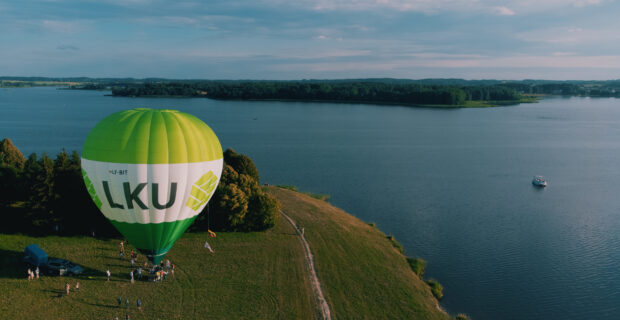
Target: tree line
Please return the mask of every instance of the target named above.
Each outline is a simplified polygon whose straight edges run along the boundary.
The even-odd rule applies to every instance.
[[[113,96],[169,96],[206,97],[216,99],[249,100],[286,100],[309,101],[345,102],[388,103],[414,105],[441,105],[458,106],[462,105],[468,100],[478,101],[503,100],[518,100],[522,97],[515,89],[497,85],[460,87],[445,85],[428,85],[393,82],[302,81],[192,81],[186,82],[177,81],[135,84],[129,84],[111,87]]]
[[[40,157],[34,152],[26,158],[13,144],[9,138],[0,141],[0,214],[2,221],[0,225],[0,232],[10,233],[17,232],[39,235],[55,234],[77,235],[119,236],[117,232],[95,205],[87,191],[83,181],[79,154],[75,150],[70,154],[63,150],[53,159],[44,153]],[[191,227],[193,231],[219,230],[234,231],[257,231],[269,229],[275,225],[280,207],[279,202],[260,188],[258,171],[252,160],[248,157],[228,148],[224,154],[225,167],[218,187],[212,198]]]

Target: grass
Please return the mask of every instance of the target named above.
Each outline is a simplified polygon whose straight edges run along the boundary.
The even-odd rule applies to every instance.
[[[279,188],[271,187],[266,190],[278,198],[283,206],[282,210],[290,216],[305,229],[305,236],[313,251],[318,275],[325,295],[331,308],[332,316],[336,319],[449,319],[448,315],[440,311],[429,287],[413,273],[401,252],[386,237],[380,230],[323,201],[317,200],[302,194]]]
[[[316,319],[318,315],[299,239],[294,230],[283,218],[278,225],[269,231],[257,233],[218,233],[217,238],[209,238],[205,233],[187,233],[177,242],[167,256],[177,267],[174,278],[161,283],[143,282],[129,283],[130,260],[117,258],[120,239],[98,239],[87,237],[36,237],[0,234],[0,319],[24,318],[33,319],[113,319],[129,313],[132,319]],[[448,315],[440,310],[430,288],[410,268],[404,256],[380,230],[324,202],[300,193],[270,186],[267,191],[281,201],[285,212],[303,226],[314,255],[319,278],[334,319],[449,319]],[[79,277],[45,277],[28,282],[22,261],[24,247],[31,243],[38,243],[50,256],[69,259],[85,267],[85,273]],[[68,296],[57,298],[67,280],[74,289],[76,280],[80,282],[80,293],[71,292]],[[116,300],[120,296],[130,298],[130,308],[118,307]],[[206,239],[216,251],[212,255],[203,247]],[[111,282],[106,282],[105,271],[108,267],[112,272]],[[136,298],[141,298],[143,312],[136,310]],[[144,263],[144,257],[140,256],[138,263]],[[133,248],[128,244],[126,252]]]
[[[437,299],[442,299],[443,297],[443,288],[439,282],[433,279],[429,279],[431,280],[427,280],[426,282],[429,286],[430,287],[433,294]]]
[[[412,271],[420,277],[422,277],[425,271],[427,265],[426,261],[420,258],[411,258],[409,257],[406,259]]]
[[[184,235],[175,245],[167,256],[177,267],[174,278],[161,283],[142,282],[138,281],[132,285],[129,280],[130,261],[118,259],[119,239],[101,240],[84,237],[50,237],[34,238],[21,235],[0,235],[0,319],[26,318],[31,319],[124,319],[125,313],[129,313],[132,319],[200,319],[208,318],[225,319],[293,319],[314,318],[315,306],[300,243],[291,226],[282,222],[272,230],[261,233],[219,233],[215,239],[200,233]],[[26,279],[26,271],[21,262],[24,247],[31,243],[37,243],[53,257],[65,258],[85,266],[85,274],[79,277],[46,277],[30,282]],[[74,287],[76,281],[80,281],[80,293],[57,298],[57,293],[63,290],[66,280]],[[130,309],[118,308],[116,300],[119,296],[130,297]],[[203,246],[207,238],[216,254],[209,253]],[[105,281],[105,269],[109,267],[112,274],[111,282]],[[143,312],[136,310],[136,298],[141,298]],[[143,263],[145,259],[141,255],[138,262]],[[126,249],[127,254],[131,248],[130,244]]]
[[[301,192],[302,193],[316,199],[328,202],[331,197],[329,194],[324,194],[308,192]],[[288,185],[277,185],[277,187],[297,192],[300,192],[297,187],[296,186]]]

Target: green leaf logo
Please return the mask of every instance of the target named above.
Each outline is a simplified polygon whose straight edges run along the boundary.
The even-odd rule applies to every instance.
[[[89,194],[93,200],[98,209],[101,209],[102,203],[98,196],[97,195],[93,185],[91,181],[88,177],[85,170],[81,170],[85,184],[85,185]]]
[[[206,203],[214,191],[217,184],[217,177],[211,170],[205,174],[197,181],[193,185],[187,202],[185,205],[195,211],[197,211],[202,205]]]

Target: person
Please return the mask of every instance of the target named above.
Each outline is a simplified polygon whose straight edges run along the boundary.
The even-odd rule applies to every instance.
[[[111,274],[109,269],[106,270],[107,280],[105,281],[110,281],[110,278]]]
[[[68,282],[65,284],[66,294],[69,295],[70,290],[70,286]]]
[[[135,261],[133,257],[131,259],[131,267],[135,267],[134,266]]]
[[[162,271],[163,275],[163,279],[166,280],[167,278],[168,272],[166,271]]]
[[[167,269],[169,270],[171,266],[170,260],[168,258],[166,261],[166,269]]]
[[[137,270],[138,278],[141,279],[142,279],[142,268],[140,267],[139,266]]]
[[[301,227],[301,235],[304,236],[304,227]]]
[[[30,268],[27,269],[28,278],[29,282],[32,278],[32,272]]]
[[[123,257],[123,250],[120,250],[119,255],[119,259],[122,259]]]
[[[77,283],[76,281],[75,289],[76,293],[79,293],[79,289],[80,285],[79,280]]]
[[[39,279],[39,277],[40,271],[38,265],[35,270],[36,278]]]
[[[122,301],[122,296],[119,296],[117,299],[118,306],[120,309]]]
[[[175,266],[173,262],[171,265],[171,274],[174,279],[174,276]]]
[[[127,297],[125,300],[125,305],[127,309],[129,306],[129,300]]]
[[[141,306],[141,301],[138,297],[137,302],[137,308],[141,311],[142,311]]]
[[[128,313],[127,315],[126,313],[125,320],[130,320],[130,317]]]
[[[134,281],[134,277],[133,270],[130,271],[130,276],[131,282],[133,285]]]

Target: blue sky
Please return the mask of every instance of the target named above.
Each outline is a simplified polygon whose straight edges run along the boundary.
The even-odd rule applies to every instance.
[[[374,77],[410,78],[521,79],[620,79],[620,4],[610,0],[352,0],[305,0],[197,1],[119,0],[89,1],[56,0],[40,1],[0,1],[0,75],[29,76],[149,77],[219,79],[322,79]]]

